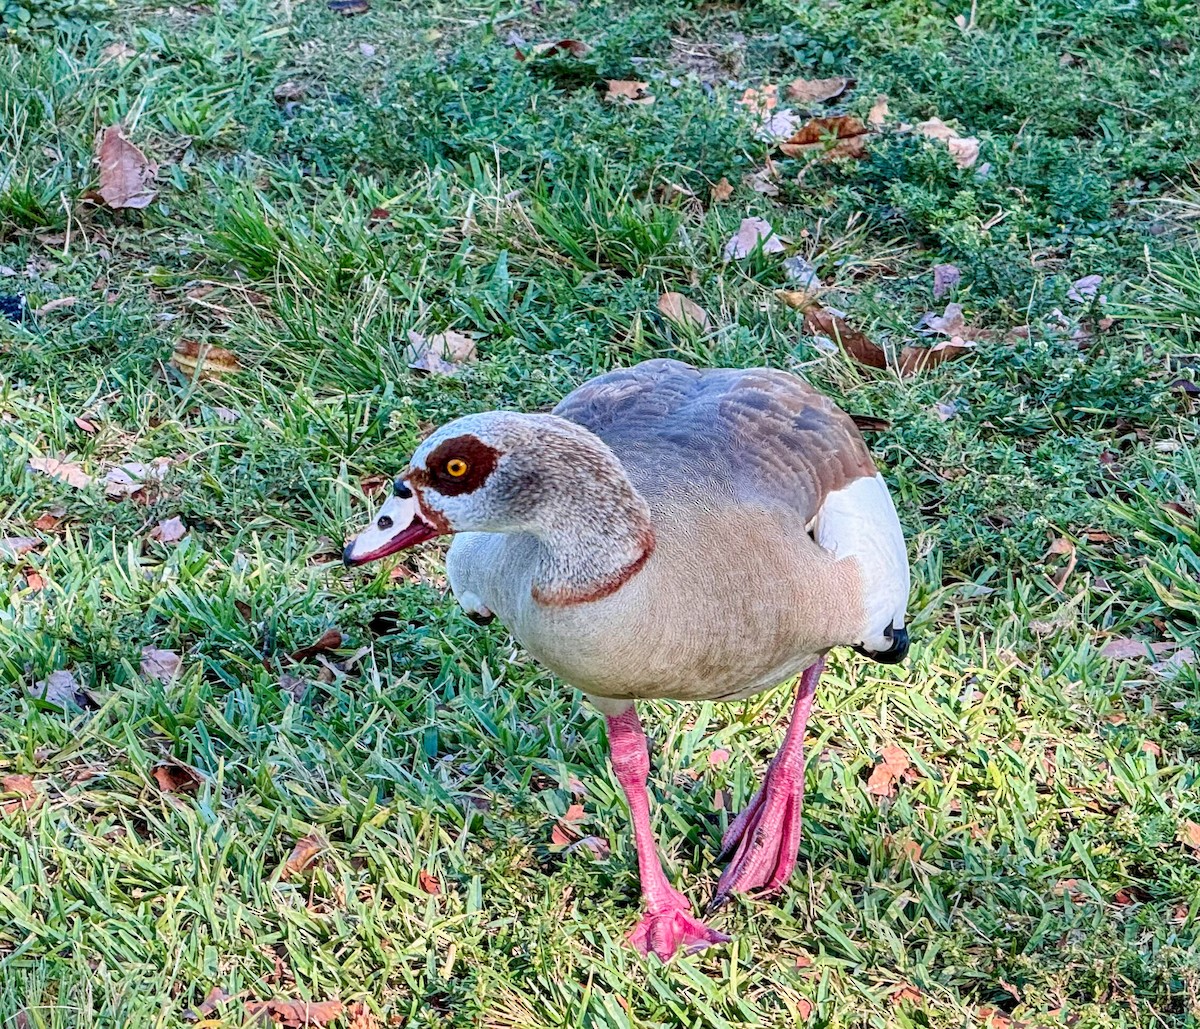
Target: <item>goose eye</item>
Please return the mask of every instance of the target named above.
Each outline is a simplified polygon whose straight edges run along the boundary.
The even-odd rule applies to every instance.
[[[447,462],[445,468],[447,474],[454,478],[460,478],[467,474],[468,468],[467,464],[463,459],[454,458]]]

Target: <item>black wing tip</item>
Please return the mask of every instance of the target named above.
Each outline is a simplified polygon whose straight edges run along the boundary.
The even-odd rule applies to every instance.
[[[906,628],[891,628],[885,633],[892,639],[892,645],[885,651],[870,651],[860,646],[853,647],[857,652],[870,659],[883,664],[898,664],[906,658],[910,648],[910,638]]]

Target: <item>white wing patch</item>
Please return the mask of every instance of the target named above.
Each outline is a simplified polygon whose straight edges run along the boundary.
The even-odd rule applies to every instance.
[[[904,627],[910,584],[906,545],[893,502],[883,477],[863,477],[828,495],[811,526],[815,541],[838,558],[854,558],[858,564],[863,588],[864,622],[860,644],[868,651],[888,651],[893,643],[884,633],[885,629]]]

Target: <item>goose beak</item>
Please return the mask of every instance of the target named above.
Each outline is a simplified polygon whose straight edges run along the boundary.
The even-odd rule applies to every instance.
[[[412,491],[398,478],[394,495],[385,502],[376,515],[374,521],[347,544],[343,553],[344,564],[349,567],[371,562],[408,548],[439,535],[439,530],[424,519]]]

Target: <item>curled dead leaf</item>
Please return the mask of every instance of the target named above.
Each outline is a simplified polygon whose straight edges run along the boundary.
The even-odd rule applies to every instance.
[[[936,367],[945,361],[960,358],[970,353],[976,346],[975,342],[956,337],[949,340],[941,341],[931,348],[907,346],[902,349],[899,359],[899,370],[902,378]]]
[[[169,794],[174,793],[195,793],[203,782],[201,774],[196,770],[182,762],[172,761],[157,765],[152,770],[152,775],[161,792]]]
[[[869,795],[881,797],[890,797],[895,794],[897,781],[911,766],[908,754],[904,749],[896,746],[887,746],[882,752],[880,760],[875,766],[867,782],[866,791]]]
[[[711,326],[711,321],[706,311],[692,300],[681,293],[668,291],[659,296],[657,306],[659,311],[667,321],[679,328],[691,330],[708,330]]]
[[[242,367],[239,357],[230,350],[210,344],[182,339],[176,342],[169,363],[190,377],[197,377],[202,380],[217,379],[240,371]]]
[[[302,1029],[302,1027],[319,1027],[324,1026],[340,1017],[344,1010],[344,1004],[339,1000],[331,1000],[315,1002],[277,998],[265,1001],[247,1001],[245,1005],[246,1015],[250,1018],[261,1022],[269,1019],[286,1029]]]
[[[1111,660],[1131,660],[1146,659],[1150,653],[1148,644],[1142,641],[1125,637],[1116,637],[1107,641],[1099,652],[1101,657]]]
[[[187,527],[180,516],[174,516],[170,518],[160,521],[156,527],[149,533],[149,538],[165,543],[175,543],[184,538],[188,531]]]
[[[948,148],[956,164],[961,168],[966,169],[972,167],[978,159],[981,141],[974,137],[960,136],[950,127],[936,117],[914,125],[917,132],[928,138],[944,142]]]
[[[82,489],[91,485],[94,479],[84,471],[81,465],[75,462],[67,461],[58,458],[42,457],[30,459],[28,463],[29,469],[66,483],[76,488]]]
[[[786,94],[788,98],[802,104],[814,104],[834,99],[843,94],[852,84],[852,80],[844,77],[834,77],[818,79],[794,79],[786,85]]]
[[[887,367],[886,355],[882,349],[859,330],[849,325],[841,315],[827,308],[812,307],[806,311],[804,319],[805,330],[812,336],[830,339],[840,346],[855,361],[864,366],[882,369]]]
[[[887,96],[879,93],[868,114],[867,124],[871,129],[878,130],[883,128],[889,115],[889,104]]]
[[[143,209],[151,203],[157,194],[151,184],[157,173],[157,166],[149,161],[141,150],[127,139],[120,123],[103,128],[98,141],[97,154],[100,170],[99,196],[107,206],[113,209]]]
[[[329,843],[320,832],[315,831],[298,840],[283,867],[280,878],[284,880],[309,868],[320,854],[329,848]]]
[[[170,459],[161,457],[153,460],[148,464],[140,462],[129,462],[110,468],[105,476],[105,496],[111,499],[118,499],[130,496],[140,491],[150,484],[161,482],[165,477],[170,464]]]
[[[723,255],[724,261],[744,259],[760,248],[763,255],[785,251],[785,241],[776,235],[770,223],[759,217],[749,217],[742,220],[738,230],[725,245]]]
[[[31,810],[40,803],[42,796],[36,787],[33,778],[27,775],[10,774],[0,777],[0,813],[7,817],[21,810]],[[6,800],[2,796],[10,798]]]
[[[611,849],[607,840],[593,835],[589,835],[567,845],[566,853],[573,853],[580,850],[587,850],[597,861],[605,861],[610,857]]]
[[[178,676],[183,661],[178,654],[170,650],[156,648],[150,645],[142,647],[140,668],[142,675],[168,685]]]
[[[604,99],[611,103],[631,103],[643,105],[653,104],[655,98],[649,91],[649,83],[631,80],[606,80],[607,91]]]
[[[556,41],[536,44],[526,53],[516,47],[514,55],[518,61],[525,61],[532,58],[565,55],[577,58],[586,57],[592,50],[591,46],[579,40],[573,39],[561,39]]]
[[[727,178],[723,176],[711,187],[710,194],[710,198],[713,203],[719,203],[727,201],[733,194],[734,188]]]
[[[856,426],[861,432],[876,431],[888,431],[891,427],[892,423],[885,419],[868,415],[851,413],[849,416]]]
[[[298,663],[310,660],[316,656],[332,652],[340,648],[343,642],[343,635],[336,627],[327,630],[311,645],[297,649],[289,655],[291,661]]]
[[[430,895],[441,895],[441,887],[438,878],[431,873],[424,869],[420,869],[418,873],[418,880],[421,890]]]
[[[811,154],[827,159],[838,157],[861,157],[865,155],[867,141],[870,135],[865,124],[859,118],[850,115],[813,118],[783,143],[779,143],[779,150],[786,156],[795,158]]]
[[[74,296],[61,297],[43,304],[34,311],[35,316],[43,316],[54,312],[60,310],[72,307],[77,302],[78,298]]]
[[[191,1021],[198,1021],[206,1018],[210,1015],[222,1004],[230,999],[230,995],[224,990],[217,986],[213,986],[206,995],[204,999],[196,1008],[185,1011],[184,1017]]]
[[[1068,292],[1068,298],[1077,304],[1085,304],[1096,296],[1103,279],[1101,275],[1091,274],[1074,281]]]

